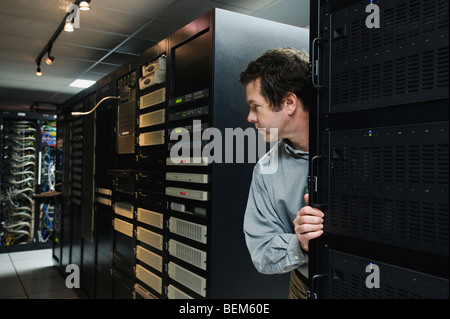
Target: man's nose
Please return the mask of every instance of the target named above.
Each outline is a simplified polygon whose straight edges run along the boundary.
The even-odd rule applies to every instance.
[[[256,123],[256,114],[255,116],[254,112],[250,111],[247,118],[247,121],[251,123]]]

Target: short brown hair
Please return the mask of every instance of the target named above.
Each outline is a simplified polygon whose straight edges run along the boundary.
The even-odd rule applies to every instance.
[[[303,104],[306,111],[315,105],[315,93],[309,75],[309,55],[304,51],[300,51],[289,47],[287,48],[279,48],[267,51],[261,57],[254,61],[250,62],[246,70],[241,73],[240,78],[240,82],[245,85],[256,79],[261,78],[261,93],[267,100],[270,104],[272,109],[275,111],[281,110],[281,104],[284,97],[290,92],[296,94]]]

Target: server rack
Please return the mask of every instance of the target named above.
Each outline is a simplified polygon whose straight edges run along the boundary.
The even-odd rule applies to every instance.
[[[62,162],[59,166],[60,172],[62,196],[62,209],[58,213],[55,220],[58,225],[58,239],[53,246],[53,257],[63,273],[69,264],[76,264],[80,270],[80,281],[83,288],[79,292],[85,296],[93,297],[95,289],[95,278],[94,274],[96,245],[94,237],[94,165],[95,159],[94,148],[95,142],[94,117],[74,117],[71,112],[88,111],[94,106],[96,90],[95,86],[81,92],[61,105],[58,120],[58,139],[61,139],[62,155]]]
[[[22,112],[2,110],[0,114],[1,147],[0,152],[0,243],[1,249],[9,251],[49,247],[54,236],[53,220],[56,206],[47,202],[42,201],[37,194],[55,189],[55,166],[56,115],[31,112]]]
[[[380,0],[369,4],[364,1],[311,1],[311,76],[317,91],[317,112],[311,113],[310,168],[310,203],[325,212],[325,235],[311,243],[310,264],[310,298],[448,298],[448,211],[448,91],[449,79],[448,56],[448,1],[384,1]],[[369,28],[365,23],[372,12],[370,5],[379,7],[380,28]],[[375,276],[380,284],[375,285]]]

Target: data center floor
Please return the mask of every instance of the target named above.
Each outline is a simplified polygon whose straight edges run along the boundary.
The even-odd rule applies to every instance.
[[[53,265],[52,254],[52,249],[41,249],[36,250],[6,253],[0,254],[0,299],[79,299],[75,292],[65,286],[65,279]]]

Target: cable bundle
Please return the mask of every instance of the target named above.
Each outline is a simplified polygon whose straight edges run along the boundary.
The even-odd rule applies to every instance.
[[[35,124],[29,121],[11,121],[5,121],[5,128],[3,156],[3,188],[5,192],[5,203],[3,207],[2,236],[2,244],[10,245],[15,243],[26,242],[30,240],[32,236],[33,211],[34,203],[32,197],[35,190],[36,148],[35,149],[36,140],[35,135],[36,131]]]
[[[42,141],[41,146],[42,157],[41,170],[42,168],[41,177],[41,182],[43,185],[43,191],[46,192],[55,190],[56,166],[56,159],[54,154],[52,154],[52,150],[56,147],[56,122],[46,122],[41,128]],[[54,205],[46,203],[41,203],[40,208],[39,227],[38,231],[39,237],[39,241],[46,242],[50,237],[53,232],[53,227]]]

